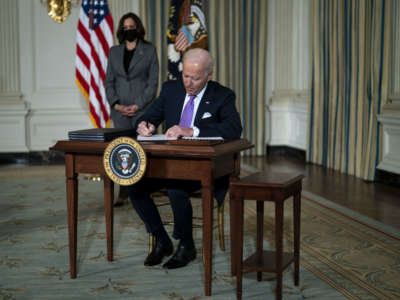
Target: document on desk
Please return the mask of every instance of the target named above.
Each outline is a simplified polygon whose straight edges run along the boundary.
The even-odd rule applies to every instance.
[[[137,141],[147,141],[151,142],[158,141],[164,141],[183,140],[189,140],[198,141],[202,140],[207,141],[221,141],[225,140],[221,137],[182,137],[178,138],[174,137],[166,137],[165,134],[155,134],[151,136],[137,136]]]
[[[182,140],[204,140],[208,141],[221,140],[225,140],[221,137],[181,137]]]
[[[144,136],[138,135],[137,137],[137,141],[147,141],[151,142],[156,141],[164,141],[173,140],[177,140],[177,138],[175,137],[166,137],[166,135],[164,134],[155,134],[151,136]]]

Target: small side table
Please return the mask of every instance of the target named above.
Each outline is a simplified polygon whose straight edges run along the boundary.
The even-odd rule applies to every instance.
[[[267,172],[261,172],[246,177],[238,181],[232,181],[230,184],[230,195],[231,217],[234,221],[231,226],[231,267],[232,275],[237,275],[237,299],[241,299],[242,295],[242,272],[245,270],[257,272],[257,280],[262,281],[262,272],[271,272],[276,273],[276,299],[282,299],[282,273],[293,261],[295,266],[294,277],[294,282],[297,287],[299,282],[300,218],[302,179],[304,175],[298,174]],[[243,261],[243,226],[244,200],[257,200],[257,248],[255,253]],[[264,208],[264,201],[273,201],[275,204],[275,251],[263,251],[263,230]],[[283,253],[283,231],[284,209],[284,201],[293,195],[294,235],[294,249],[293,253]]]

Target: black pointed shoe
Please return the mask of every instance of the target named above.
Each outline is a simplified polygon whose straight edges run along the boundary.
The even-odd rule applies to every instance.
[[[153,249],[146,258],[144,262],[145,267],[146,266],[152,266],[157,265],[161,263],[164,256],[168,256],[172,254],[173,252],[173,246],[171,241],[166,242],[162,243],[156,240],[156,243]]]
[[[181,243],[180,242],[176,251],[172,257],[163,265],[163,268],[170,269],[174,269],[183,267],[187,265],[188,263],[196,258],[196,250],[194,246],[190,247],[186,246]]]

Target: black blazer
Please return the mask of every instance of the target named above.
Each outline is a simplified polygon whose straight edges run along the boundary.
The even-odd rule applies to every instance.
[[[235,106],[235,95],[233,91],[213,81],[209,81],[205,92],[202,98],[195,117],[194,124],[200,131],[199,137],[212,136],[220,136],[226,139],[237,139],[241,137],[242,127],[240,117]],[[151,123],[157,127],[165,120],[166,130],[175,125],[179,124],[180,118],[183,108],[186,92],[183,83],[180,79],[179,81],[169,81],[163,84],[160,95],[152,104],[142,117],[137,121],[136,126],[142,121],[146,121]]]

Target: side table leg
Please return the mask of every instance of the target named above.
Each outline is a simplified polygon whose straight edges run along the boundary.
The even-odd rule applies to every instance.
[[[279,200],[275,202],[275,231],[276,253],[276,281],[277,279],[276,286],[276,300],[282,300],[282,268],[283,246],[283,200]]]
[[[237,215],[238,207],[236,199],[234,197],[235,192],[234,188],[230,188],[230,202],[229,206],[230,210],[230,229],[231,261],[231,276],[235,276],[237,272],[236,269],[236,264],[238,257],[236,253],[236,249],[238,248],[237,235],[239,228],[237,227],[238,217]]]
[[[294,283],[297,287],[299,284],[299,273],[300,251],[300,232],[301,210],[301,194],[300,192],[295,195],[294,196],[293,200],[294,200],[293,206],[294,224],[294,268],[295,266],[294,275]]]
[[[113,261],[113,203],[114,189],[114,185],[112,181],[106,176],[103,178],[104,182],[104,201],[105,211],[106,227],[107,249],[107,260],[109,261]]]
[[[78,190],[78,186],[77,179],[75,173],[75,177],[67,178],[66,186],[67,202],[68,227],[69,249],[70,273],[70,278],[76,278],[77,274],[76,265],[77,241],[77,208],[78,200],[77,202]]]
[[[240,300],[242,299],[242,280],[243,258],[243,228],[244,224],[243,220],[244,210],[244,198],[236,196],[234,200],[237,206],[236,205],[237,212],[236,210],[237,224],[237,241],[235,254],[236,256],[236,271],[237,291],[237,299]]]
[[[256,206],[257,214],[257,234],[256,232],[257,238],[257,255],[258,265],[261,266],[263,265],[262,259],[263,257],[263,234],[264,206],[264,201],[260,200],[257,200],[257,208]],[[260,281],[262,280],[262,272],[258,270],[257,275],[257,280]]]

